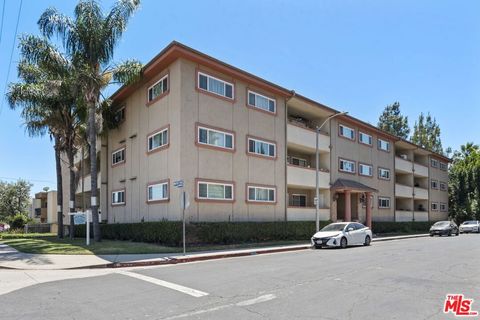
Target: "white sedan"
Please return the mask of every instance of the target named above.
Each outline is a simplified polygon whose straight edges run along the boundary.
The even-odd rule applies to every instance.
[[[316,248],[329,247],[338,247],[345,248],[350,245],[362,245],[369,246],[372,238],[372,231],[367,227],[360,223],[354,222],[344,222],[342,223],[333,223],[326,226],[318,232],[314,234],[311,240],[312,246]]]
[[[480,233],[480,221],[476,220],[472,220],[470,221],[466,221],[462,223],[459,227],[459,229],[460,233],[464,233],[475,232]]]

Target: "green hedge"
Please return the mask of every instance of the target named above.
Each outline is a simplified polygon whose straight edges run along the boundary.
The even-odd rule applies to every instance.
[[[191,244],[227,244],[251,242],[259,242],[275,240],[309,240],[314,233],[315,229],[315,222],[292,221],[290,222],[231,222],[209,223],[193,223],[187,224],[187,242]],[[103,239],[122,240],[130,240],[134,241],[156,243],[166,245],[180,245],[182,238],[182,222],[160,221],[158,222],[103,224],[100,225]],[[85,237],[85,225],[78,225],[75,229],[75,237]],[[329,221],[321,221],[321,227],[327,225]]]
[[[432,222],[417,222],[419,221],[411,222],[377,222],[373,221],[372,224],[372,232],[381,234],[386,233],[407,233],[424,232],[428,232]]]

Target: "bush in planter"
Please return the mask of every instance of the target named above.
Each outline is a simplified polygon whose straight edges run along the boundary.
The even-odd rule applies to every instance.
[[[427,233],[432,223],[427,221],[395,222],[377,222],[373,221],[372,224],[372,232],[381,234],[386,233],[406,233],[423,232]]]
[[[26,215],[22,214],[18,213],[20,214],[15,214],[15,215],[9,218],[9,222],[10,228],[11,230],[18,229],[22,229],[22,232],[24,227],[29,221],[29,219]]]

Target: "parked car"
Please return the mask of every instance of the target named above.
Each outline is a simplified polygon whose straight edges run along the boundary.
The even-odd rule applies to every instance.
[[[429,232],[431,237],[435,235],[439,235],[440,236],[445,235],[450,236],[453,234],[458,236],[459,234],[459,229],[457,225],[452,221],[439,221],[434,224],[431,227]]]
[[[471,221],[466,221],[462,223],[459,227],[460,234],[461,233],[466,233],[475,232],[480,233],[480,221],[476,220],[469,220]]]
[[[0,232],[9,230],[10,229],[10,225],[6,223],[0,223]]]
[[[316,233],[315,233],[311,239],[312,246],[316,248],[329,247],[338,247],[345,248],[350,245],[362,245],[369,246],[372,238],[372,231],[367,227],[360,223],[354,222],[344,222],[342,223],[333,223],[326,226]]]

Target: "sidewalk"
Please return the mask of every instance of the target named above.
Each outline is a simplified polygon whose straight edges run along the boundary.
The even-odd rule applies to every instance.
[[[136,254],[114,255],[64,255],[42,254],[29,254],[20,252],[4,244],[0,244],[0,268],[7,269],[34,270],[55,270],[76,269],[99,268],[113,268],[173,264],[227,258],[301,250],[310,249],[310,243],[304,243],[306,244],[245,249],[241,249],[207,252],[187,253],[186,255],[178,254]],[[421,237],[425,237],[429,234],[418,234],[414,235],[373,238],[372,242],[397,240]]]

